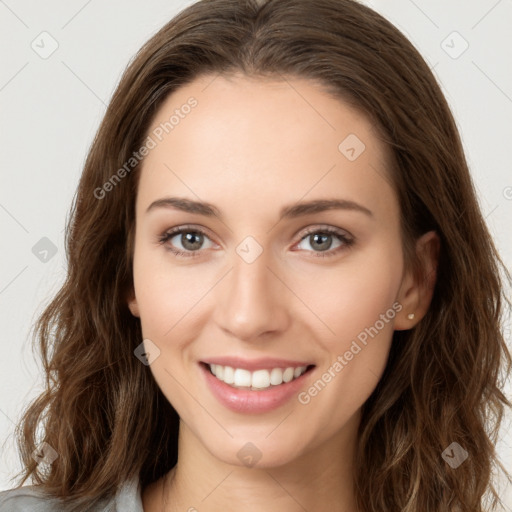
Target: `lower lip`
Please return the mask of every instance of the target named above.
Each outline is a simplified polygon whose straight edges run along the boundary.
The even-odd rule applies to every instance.
[[[273,410],[281,406],[298,393],[303,386],[306,378],[308,378],[313,368],[307,371],[299,377],[289,382],[277,386],[262,390],[254,391],[235,388],[216,378],[210,371],[208,366],[203,363],[200,363],[201,370],[212,393],[217,398],[219,402],[232,411],[242,413],[261,413]]]

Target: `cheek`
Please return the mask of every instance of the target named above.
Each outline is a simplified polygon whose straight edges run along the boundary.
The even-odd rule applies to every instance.
[[[198,304],[215,282],[215,277],[207,267],[194,265],[180,266],[173,264],[171,260],[174,256],[162,248],[146,250],[142,249],[135,255],[134,264],[134,286],[140,313],[141,323],[144,336],[161,340],[175,338],[175,334],[184,324],[193,325],[194,314]]]
[[[212,285],[204,272],[193,271],[194,266],[184,267],[173,266],[170,261],[171,256],[162,247],[157,250],[141,248],[135,253],[134,264],[134,284],[140,315],[141,326],[144,339],[149,339],[157,346],[160,352],[149,368],[159,388],[176,410],[183,412],[190,406],[188,394],[183,392],[183,387],[190,377],[186,371],[190,343],[199,336],[200,330],[196,317],[201,299]]]
[[[395,299],[401,282],[402,262],[400,253],[388,246],[382,246],[377,249],[361,254],[352,261],[320,277],[309,291],[310,300],[314,301],[322,319],[332,332],[317,338],[328,356],[319,370],[317,378],[301,397],[300,402],[306,407],[319,428],[324,425],[326,435],[334,432],[343,424],[364,404],[375,388],[385,368],[392,340],[394,318],[402,307]]]
[[[383,327],[379,321],[378,326],[388,333],[392,330],[393,320],[396,313],[392,306],[395,302],[401,281],[402,269],[402,260],[400,250],[396,250],[392,245],[375,244],[374,247],[350,254],[335,266],[328,267],[320,267],[308,272],[299,272],[295,270],[296,293],[301,297],[307,298],[307,306],[315,312],[329,330],[329,335],[318,335],[329,352],[342,350],[347,344],[367,328],[373,326],[384,314],[389,322]]]

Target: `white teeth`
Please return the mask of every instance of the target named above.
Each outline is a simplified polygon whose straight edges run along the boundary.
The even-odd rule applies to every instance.
[[[283,381],[282,376],[283,378],[283,373],[281,369],[279,368],[275,368],[271,370],[270,375],[270,383],[273,385],[278,385],[282,384]]]
[[[251,383],[252,387],[261,389],[266,388],[270,386],[270,373],[266,370],[259,370],[252,373],[252,379]]]
[[[253,372],[243,369],[235,368],[213,364],[210,365],[211,373],[224,382],[238,388],[250,388],[254,390],[260,390],[279,385],[283,383],[287,383],[300,376],[306,371],[307,366],[295,367],[289,367],[284,369],[278,368],[274,368],[270,371],[265,369],[257,370]]]
[[[285,383],[289,382],[293,379],[294,375],[294,368],[290,367],[288,369],[287,367],[283,373],[283,380]]]
[[[234,382],[234,369],[231,367],[228,366],[224,367],[224,377],[223,379],[225,383],[229,384],[233,384]]]
[[[238,387],[246,387],[251,386],[251,372],[247,370],[243,369],[235,369],[234,374],[234,385]]]

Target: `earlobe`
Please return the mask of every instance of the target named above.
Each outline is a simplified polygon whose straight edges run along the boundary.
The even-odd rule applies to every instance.
[[[140,317],[140,314],[136,297],[135,298],[135,294],[132,290],[128,299],[127,303],[129,308],[132,315],[136,317]]]
[[[128,305],[131,312],[133,316],[138,317],[140,317],[140,315],[138,307],[136,300],[132,301],[134,302],[129,302]]]
[[[414,272],[412,269],[405,275],[396,300],[403,306],[400,312],[396,317],[394,327],[395,330],[405,330],[413,328],[426,314],[429,308],[432,298],[435,286],[440,247],[440,240],[438,234],[434,231],[429,231],[420,237],[416,243],[416,253],[420,264],[420,268],[418,272]]]

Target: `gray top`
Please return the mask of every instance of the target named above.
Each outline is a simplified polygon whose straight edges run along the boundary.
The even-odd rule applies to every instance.
[[[62,503],[58,500],[44,495],[38,486],[32,485],[0,492],[0,512],[67,512],[68,508],[64,507]],[[142,505],[140,484],[137,478],[130,481],[126,481],[119,489],[115,496],[89,512],[144,512]]]

